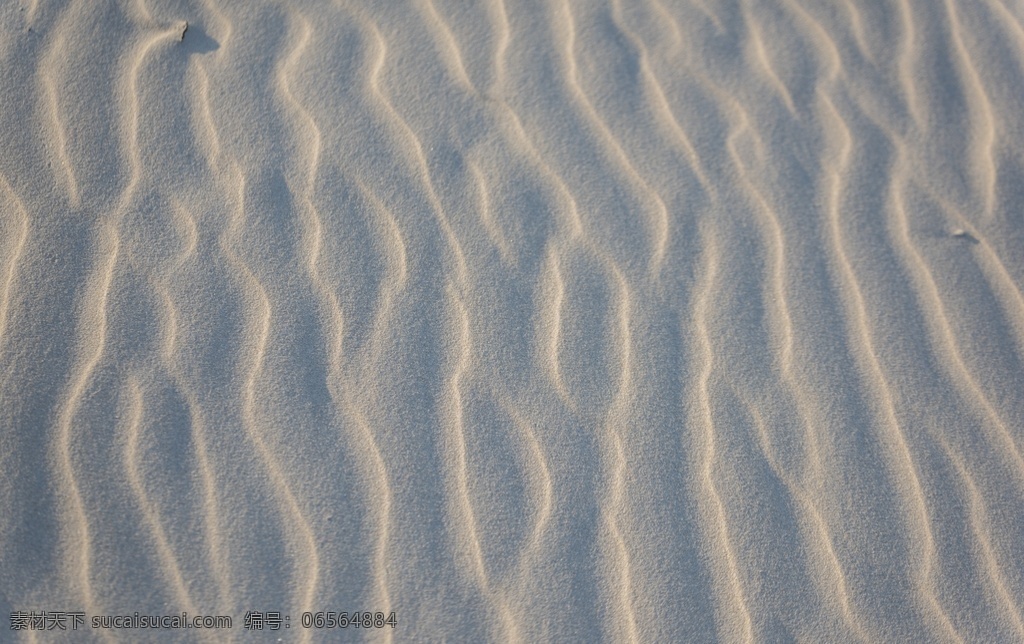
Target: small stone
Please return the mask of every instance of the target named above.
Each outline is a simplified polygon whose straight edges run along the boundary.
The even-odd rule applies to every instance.
[[[952,228],[949,234],[953,237],[959,239],[964,239],[974,244],[979,243],[978,239],[973,236],[973,235],[962,228]]]

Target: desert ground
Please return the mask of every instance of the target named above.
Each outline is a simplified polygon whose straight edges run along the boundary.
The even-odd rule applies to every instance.
[[[13,0],[0,4],[0,609],[0,642],[1024,642],[1024,4],[1019,0],[293,0]],[[231,628],[142,627],[134,616],[230,616]]]

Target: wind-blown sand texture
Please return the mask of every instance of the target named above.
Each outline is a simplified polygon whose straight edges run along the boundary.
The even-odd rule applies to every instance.
[[[232,631],[89,631],[66,641],[723,642],[1024,642],[1024,5],[1018,0],[702,0],[293,2],[28,0],[0,5],[0,612],[79,609],[87,614],[233,614]],[[396,611],[397,629],[321,631],[299,629],[301,611]],[[243,633],[246,610],[290,613],[288,632]],[[49,633],[7,630],[0,640],[51,642]]]

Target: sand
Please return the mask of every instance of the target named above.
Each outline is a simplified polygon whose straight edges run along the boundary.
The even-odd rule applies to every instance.
[[[0,6],[0,604],[0,641],[771,642],[1023,642],[1024,629],[1024,5],[1018,0],[708,0],[303,2],[13,0]],[[92,616],[232,615],[230,630],[91,628]],[[394,611],[396,627],[302,628],[302,613]],[[81,611],[87,623],[78,631],[9,630],[10,613]],[[245,632],[245,612],[281,612],[289,628]]]

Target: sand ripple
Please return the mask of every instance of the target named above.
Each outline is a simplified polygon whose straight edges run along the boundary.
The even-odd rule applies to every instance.
[[[578,2],[574,0],[248,3],[68,0],[0,10],[0,100],[4,116],[0,189],[0,605],[5,610],[233,614],[232,632],[163,632],[159,641],[241,641],[246,610],[286,611],[294,641],[336,641],[340,634],[299,628],[302,611],[396,611],[399,628],[343,633],[358,641],[1024,641],[1024,221],[1023,156],[1024,13],[1002,0],[874,3],[785,0]],[[136,633],[95,631],[96,641],[142,641]]]

